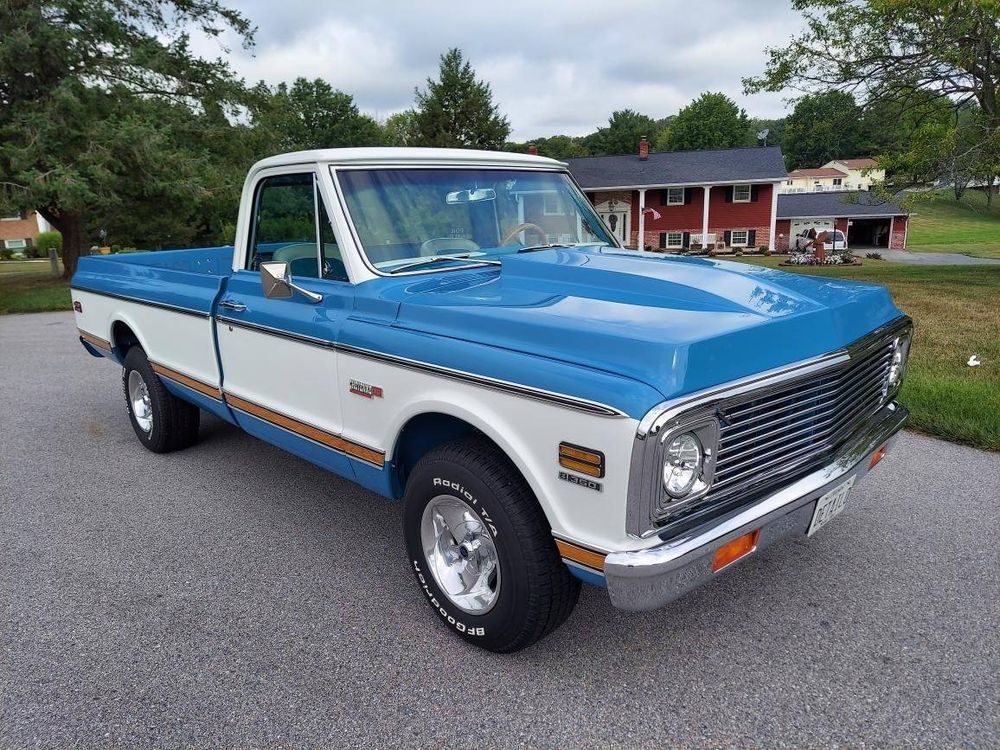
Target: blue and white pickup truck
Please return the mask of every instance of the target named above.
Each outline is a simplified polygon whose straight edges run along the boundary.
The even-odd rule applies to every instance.
[[[508,653],[531,644],[560,625],[575,607],[581,581],[606,587],[613,605],[633,611],[660,607],[784,536],[812,534],[843,509],[851,489],[889,450],[908,413],[897,402],[912,326],[881,287],[707,259],[636,252],[621,247],[560,162],[528,155],[431,149],[347,149],[291,153],[255,163],[245,181],[234,247],[82,258],[71,287],[80,339],[89,352],[121,364],[125,401],[136,436],[150,451],[167,452],[195,444],[203,410],[403,505],[403,529],[409,569],[439,617],[459,635],[487,649]]]

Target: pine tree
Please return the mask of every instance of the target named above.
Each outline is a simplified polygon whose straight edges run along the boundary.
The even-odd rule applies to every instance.
[[[488,83],[478,80],[470,63],[464,60],[461,50],[453,48],[441,57],[438,81],[428,78],[426,91],[416,90],[416,145],[423,146],[498,150],[502,148],[510,132],[509,120],[501,114],[493,101],[491,89]]]

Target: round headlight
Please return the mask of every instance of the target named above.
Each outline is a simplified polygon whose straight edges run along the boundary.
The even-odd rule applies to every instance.
[[[904,371],[908,352],[909,342],[909,338],[904,336],[897,339],[894,343],[892,358],[887,379],[887,385],[890,390],[894,389],[900,384]]]
[[[678,498],[682,497],[690,492],[701,474],[704,455],[701,443],[693,433],[684,433],[674,438],[667,447],[664,460],[663,473],[663,484],[666,491],[671,497]]]

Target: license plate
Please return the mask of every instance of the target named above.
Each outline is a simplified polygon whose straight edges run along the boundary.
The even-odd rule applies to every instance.
[[[846,506],[848,494],[855,481],[855,476],[851,476],[848,480],[819,498],[806,536],[811,536],[836,516],[840,514]]]

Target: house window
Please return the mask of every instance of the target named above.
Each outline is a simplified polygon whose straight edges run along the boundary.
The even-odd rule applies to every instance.
[[[683,232],[660,232],[660,248],[683,248]]]
[[[791,186],[793,185],[793,180],[790,179],[786,181],[786,185]]]
[[[675,187],[673,188],[668,188],[666,192],[667,200],[666,205],[670,206],[677,205],[684,205],[685,201],[685,189],[682,187]]]
[[[22,217],[19,211],[14,212],[5,214],[0,214],[0,220],[11,221],[16,220],[20,220]]]
[[[555,215],[562,215],[561,203],[558,195],[554,193],[543,193],[543,214],[548,216]]]
[[[842,178],[833,178],[833,185],[837,187],[843,186],[842,185]]]
[[[748,242],[748,230],[732,230],[730,243],[732,247],[741,246],[746,246]]]
[[[735,185],[733,189],[733,202],[750,202],[751,198],[751,185]]]
[[[27,241],[24,239],[9,239],[5,241],[5,245],[6,249],[15,250],[23,249],[27,247]]]

